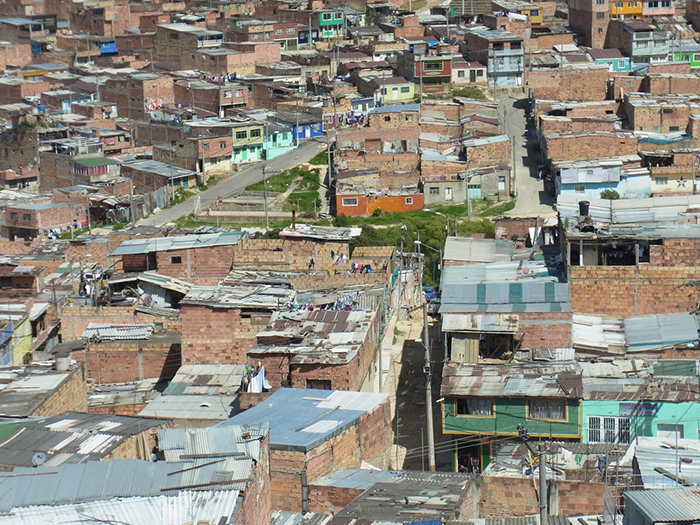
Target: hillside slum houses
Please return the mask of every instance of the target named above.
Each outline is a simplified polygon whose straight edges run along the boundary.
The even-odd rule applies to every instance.
[[[700,521],[698,498],[700,242],[697,167],[700,150],[700,1],[449,1],[225,0],[60,2],[7,0],[0,7],[0,471],[0,522],[58,525],[73,522],[184,525],[512,524],[691,523]],[[418,245],[375,246],[372,233],[353,226],[393,213],[397,227],[419,212],[446,215],[445,235],[428,247],[441,254],[431,277],[439,290],[421,289],[428,258]],[[506,211],[516,197],[519,210],[493,219],[492,233],[462,237],[452,209],[481,218],[484,207]],[[521,211],[539,196],[547,210]],[[262,221],[291,225],[262,232]]]

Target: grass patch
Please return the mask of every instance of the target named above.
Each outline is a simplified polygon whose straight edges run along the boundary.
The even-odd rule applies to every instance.
[[[89,231],[89,227],[84,227],[86,228],[78,229],[73,231],[73,235],[74,237],[78,237],[80,235]],[[66,240],[70,240],[72,238],[71,233],[72,232],[68,231],[63,233],[58,236],[58,239]]]
[[[324,165],[324,166],[328,164],[328,154],[326,150],[324,150],[312,158],[309,162],[312,165]]]
[[[503,214],[515,208],[515,202],[514,200],[506,202],[498,203],[494,203],[491,201],[480,201],[485,203],[485,206],[477,211],[477,214],[482,217],[494,216],[498,216]]]
[[[452,96],[466,97],[469,98],[485,100],[487,98],[483,91],[479,88],[469,86],[457,89],[452,91]]]
[[[283,193],[286,191],[298,175],[291,172],[294,170],[287,170],[267,178],[267,182],[266,183],[268,191]],[[244,188],[249,191],[265,191],[264,181],[261,181]]]
[[[409,11],[409,2],[400,7],[400,11],[405,12],[414,12],[426,6],[427,4],[427,0],[411,0],[410,7],[411,11]]]
[[[128,224],[130,224],[127,222],[123,222],[119,223],[116,223],[112,225],[112,229],[113,231],[117,231],[122,229]]]

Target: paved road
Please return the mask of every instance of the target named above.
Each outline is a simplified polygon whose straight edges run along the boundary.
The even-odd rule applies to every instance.
[[[513,217],[547,217],[557,215],[552,208],[553,201],[544,190],[543,182],[537,180],[537,169],[539,162],[539,155],[526,140],[526,123],[524,107],[527,102],[526,99],[518,100],[511,98],[505,98],[498,103],[502,115],[505,111],[505,133],[514,138],[514,164],[517,197],[515,208],[505,215]]]
[[[266,176],[270,176],[308,161],[327,147],[325,138],[311,139],[297,149],[268,161],[261,162],[247,167],[213,187],[177,205],[138,221],[136,225],[161,226],[193,213],[198,195],[200,198],[200,205],[202,209],[207,208],[218,196],[225,197],[263,179],[262,169],[266,165]]]

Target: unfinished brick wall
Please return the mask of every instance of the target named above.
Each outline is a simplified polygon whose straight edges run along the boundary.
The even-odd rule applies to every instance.
[[[321,242],[308,239],[245,239],[240,243],[233,256],[234,268],[254,267],[259,270],[264,269],[270,270],[291,271],[307,270],[309,262],[313,255],[315,262],[315,270],[338,269],[331,255],[332,251],[335,258],[342,254],[348,256],[350,252],[349,242]]]
[[[567,160],[571,161],[625,155],[636,155],[638,150],[638,139],[631,134],[615,133],[608,133],[586,134],[573,133],[560,135],[546,135],[543,151],[544,155],[553,160]]]
[[[661,75],[647,75],[642,86],[643,91],[654,94],[696,94],[700,93],[700,78],[696,75],[682,75],[665,74]]]
[[[537,99],[591,101],[605,100],[607,91],[607,81],[611,75],[605,66],[592,66],[588,68],[576,69],[572,68],[552,69],[527,69],[527,85],[530,89],[533,98]]]
[[[314,485],[309,485],[309,511],[316,513],[334,514],[340,511],[365,491],[361,489],[356,489]]]
[[[181,343],[152,342],[144,341],[104,341],[100,343],[89,343],[86,350],[74,351],[72,356],[78,361],[86,361],[88,377],[99,383],[110,383],[133,382],[148,378],[172,378],[181,366]]]
[[[242,313],[240,309],[232,308],[216,308],[202,304],[183,304],[181,308],[183,364],[246,364],[246,354],[257,342],[256,337],[258,332],[266,326],[270,318],[270,314],[264,313]]]
[[[522,239],[524,240],[529,233],[529,228],[536,226],[536,219],[504,218],[500,218],[495,221],[495,233],[496,238],[508,241],[512,240],[513,235],[517,235],[518,239]]]
[[[542,134],[573,132],[596,132],[600,131],[611,132],[615,131],[615,119],[607,118],[585,117],[567,118],[569,117],[560,117],[540,116],[540,130]]]
[[[162,274],[186,280],[195,283],[202,283],[225,278],[231,269],[235,248],[234,244],[225,246],[216,246],[182,250],[159,251],[156,255],[157,271]]]
[[[574,266],[569,268],[569,279],[571,303],[574,312],[601,315],[626,316],[686,312],[694,309],[700,300],[700,289],[692,283],[700,278],[700,267],[686,267],[670,268],[642,265],[638,269],[633,266]]]
[[[134,306],[126,307],[101,307],[63,306],[61,314],[61,336],[63,342],[73,341],[81,338],[84,331],[90,323],[97,323],[121,325],[126,324],[142,324],[163,323],[163,331],[176,332],[180,330],[180,322],[178,317],[159,317],[136,312]]]
[[[479,497],[479,518],[507,518],[539,514],[538,497],[536,486],[531,478],[489,477],[474,476],[469,481],[468,485],[478,484]],[[598,515],[602,513],[605,487],[605,483],[597,482],[571,481],[548,481],[548,502],[550,514],[567,516],[584,515]]]
[[[159,429],[171,428],[170,422],[165,421],[159,426],[150,428],[138,434],[127,437],[122,443],[101,460],[122,459],[138,459],[147,461],[151,461],[151,452],[157,443],[157,437]]]
[[[90,413],[111,414],[116,415],[131,416],[135,416],[145,408],[148,403],[141,403],[118,405],[113,405],[91,406],[86,410]]]
[[[650,266],[677,267],[695,267],[700,266],[700,240],[694,239],[663,239],[663,245],[650,245]]]
[[[31,416],[40,417],[47,417],[57,415],[66,411],[87,412],[87,396],[86,369],[83,363],[78,363],[77,369],[73,370],[69,378],[56,388],[43,403],[32,412]]]
[[[518,326],[522,336],[521,349],[533,349],[544,348],[548,349],[565,348],[571,347],[571,329],[572,313],[557,313],[542,312],[538,313],[522,313],[518,314],[519,322]]]
[[[245,487],[241,509],[234,523],[236,525],[256,525],[269,523],[271,507],[271,488],[270,465],[269,434],[260,441],[260,453],[258,461],[254,463],[249,480]]]

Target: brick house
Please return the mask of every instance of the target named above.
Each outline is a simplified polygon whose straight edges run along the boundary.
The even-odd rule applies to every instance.
[[[248,286],[242,285],[218,287],[212,286],[195,286],[180,302],[180,314],[182,322],[183,364],[246,364],[246,353],[255,346],[257,333],[268,325],[273,311],[285,306],[297,296],[294,292],[283,288]]]
[[[173,92],[173,78],[150,73],[137,73],[125,78],[118,78],[108,79],[100,89],[102,100],[117,103],[119,116],[137,120],[144,120],[150,110],[166,107],[172,105],[174,101]]]
[[[208,281],[215,285],[225,277],[231,269],[235,247],[247,234],[240,232],[227,232],[225,233],[186,235],[160,238],[126,240],[110,253],[111,258],[121,256],[123,272],[157,271],[162,274],[196,283],[204,284]]]
[[[300,512],[304,504],[302,495],[308,485],[317,479],[343,468],[359,468],[362,462],[367,462],[381,468],[386,468],[393,439],[391,424],[391,412],[388,394],[378,393],[329,391],[321,392],[317,390],[285,388],[277,391],[265,401],[221,424],[225,427],[231,425],[249,425],[269,421],[270,429],[270,465],[272,508],[293,512]],[[290,414],[297,415],[291,419]]]
[[[687,213],[700,205],[700,197],[693,195],[673,197],[659,197],[652,199],[603,200],[586,198],[590,208],[581,210],[579,197],[561,196],[558,205],[562,223],[560,227],[571,297],[571,305],[575,313],[599,315],[630,316],[693,311],[700,300],[700,294],[693,283],[700,277],[700,245],[694,232],[697,227],[695,218]],[[585,224],[595,225],[602,222],[609,223],[605,234],[589,231]],[[608,297],[609,301],[599,301],[600,297]]]
[[[209,49],[220,48],[223,42],[223,33],[220,31],[215,31],[186,24],[162,24],[156,26],[156,58],[160,60],[179,60],[181,56],[202,49]]]
[[[98,323],[90,323],[81,337],[86,341],[85,350],[73,350],[73,359],[85,362],[88,376],[98,383],[121,383],[137,381],[149,378],[169,379],[175,375],[181,364],[181,338],[179,332],[159,332],[154,329],[154,325],[141,324],[117,325]]]
[[[67,410],[82,412],[87,411],[87,395],[86,370],[83,363],[77,363],[69,366],[67,370],[54,369],[54,365],[26,365],[21,368],[9,370],[9,381],[7,385],[7,391],[0,400],[0,412],[6,417],[18,418],[37,417],[48,417],[63,413]]]
[[[377,210],[384,212],[402,212],[415,211],[423,209],[423,194],[417,186],[391,190],[383,190],[375,189],[364,191],[362,187],[336,183],[336,214],[347,216],[370,216]]]
[[[182,104],[186,106],[199,108],[219,115],[227,109],[236,107],[247,106],[250,100],[249,87],[241,83],[231,82],[222,85],[196,80],[198,81],[179,81],[174,84],[174,101],[176,105]],[[227,70],[217,67],[216,71],[220,72]]]
[[[86,460],[95,461],[103,461],[121,458],[130,458],[150,461],[152,450],[157,442],[157,433],[159,429],[166,428],[170,425],[168,421],[111,415],[92,414],[68,411],[37,421],[25,422],[16,432],[12,432],[0,448],[0,468],[6,471],[11,471],[16,467],[32,467],[34,454],[43,453],[49,455],[60,454],[62,458],[61,464],[82,462]],[[104,440],[100,448],[86,453],[97,433]],[[57,444],[57,438],[65,438],[62,442]]]
[[[169,162],[165,163],[157,160],[137,160],[121,164],[121,172],[123,176],[132,180],[135,192],[148,192],[165,187],[169,189],[169,193],[174,191],[175,186],[180,186],[184,188],[195,187],[198,183],[198,177],[195,171],[175,165],[177,156],[171,149],[166,149],[164,153],[162,148],[156,156]]]
[[[5,207],[5,224],[9,238],[21,238],[28,239],[47,232],[51,229],[59,229],[71,227],[74,221],[78,222],[81,227],[83,223],[87,223],[87,211],[85,197],[80,201],[69,203],[48,202]]]

